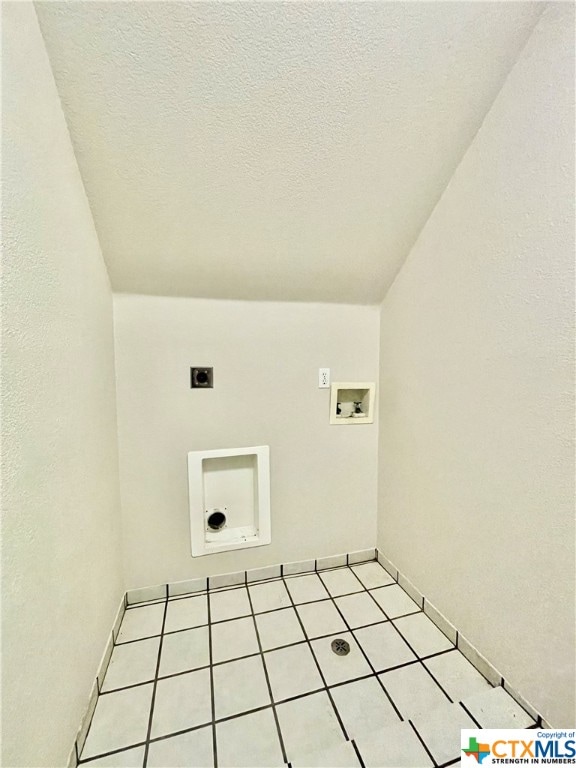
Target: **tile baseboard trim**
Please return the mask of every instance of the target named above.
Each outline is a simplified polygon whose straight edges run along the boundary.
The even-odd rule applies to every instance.
[[[316,560],[316,570],[319,571],[337,567],[342,567],[347,565],[349,556],[350,555],[344,554],[321,558]]]
[[[368,549],[350,553],[348,555],[348,565],[354,565],[375,560],[377,559],[377,549]]]
[[[423,611],[424,608],[425,599],[422,594],[403,574],[398,571],[398,578],[397,580],[399,585]]]
[[[526,710],[537,723],[541,722],[541,727],[550,729],[552,727],[548,724],[544,724],[544,720],[540,717],[538,712],[519,694],[514,690],[506,680],[503,680],[503,687],[515,700],[521,707]]]
[[[98,667],[96,677],[91,690],[87,706],[66,764],[67,768],[77,768],[80,754],[81,755],[95,709],[100,689],[104,679],[125,611],[135,606],[188,596],[196,593],[233,587],[294,575],[312,573],[322,570],[376,560],[377,556],[377,549],[367,549],[350,553],[330,556],[321,558],[267,566],[241,571],[134,589],[125,592],[120,602],[106,646]]]
[[[225,588],[288,576],[297,575],[376,560],[377,556],[377,549],[367,549],[344,554],[334,555],[316,559],[312,559],[262,567],[247,570],[214,575],[183,581],[151,586],[126,591],[126,607],[135,605],[175,597],[180,597],[198,592]]]
[[[68,759],[66,763],[66,768],[77,768],[78,762],[76,756],[76,748],[75,743],[69,755]]]
[[[288,576],[314,572],[316,567],[316,560],[312,559],[313,560],[298,561],[287,563],[281,565],[281,572],[282,576]]]
[[[264,581],[272,581],[278,578],[317,573],[328,569],[354,565],[376,560],[422,609],[443,634],[450,639],[475,668],[495,687],[502,686],[506,691],[537,723],[538,727],[547,728],[552,727],[520,694],[516,692],[495,668],[448,620],[379,549],[367,549],[354,552],[258,568],[129,590],[123,596],[117,611],[106,647],[99,664],[95,681],[90,692],[88,703],[67,762],[67,768],[76,768],[86,739],[99,694],[126,609],[132,609],[139,605],[152,604],[189,596],[199,593],[240,587]]]
[[[198,592],[206,591],[208,587],[208,578],[199,578],[190,580],[168,584],[168,597],[182,596],[183,595],[191,594]]]
[[[97,669],[96,677],[91,689],[86,709],[82,718],[80,726],[77,732],[75,740],[67,762],[67,768],[76,768],[81,753],[87,736],[98,698],[101,683],[105,676],[112,653],[117,635],[126,609],[126,593],[124,593],[119,604],[107,643]]]
[[[393,565],[380,551],[381,550],[376,550],[377,554],[377,559],[378,561],[395,581],[398,582],[398,578],[399,574],[397,569]]]
[[[455,646],[458,642],[458,633],[455,627],[449,622],[446,619],[441,612],[436,609],[429,601],[425,600],[423,608],[424,612]]]
[[[381,551],[377,548],[377,560],[394,579],[422,608],[424,612],[444,635],[454,643],[456,647],[477,670],[484,677],[495,687],[501,685],[512,698],[535,720],[540,727],[551,728],[534,707],[525,700],[509,683],[503,676],[456,628],[396,567]]]
[[[166,599],[168,585],[166,584],[151,586],[126,591],[126,599],[127,607],[140,603]]]
[[[247,583],[251,583],[266,580],[278,578],[283,574],[281,574],[282,566],[280,565],[272,565],[246,571],[246,577]]]

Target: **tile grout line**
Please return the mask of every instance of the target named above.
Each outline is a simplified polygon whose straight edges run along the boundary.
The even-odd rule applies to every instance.
[[[423,658],[428,658],[434,655],[439,655],[453,649],[450,649],[421,657],[411,645],[394,622],[402,618],[423,613],[423,609],[421,608],[414,612],[394,617],[390,617],[379,604],[369,588],[365,587],[366,591],[375,603],[383,612],[388,619],[388,620],[416,658],[416,661],[421,663]],[[396,583],[404,593],[408,594],[398,582]],[[352,571],[358,580],[362,583],[359,577]],[[379,562],[379,564],[383,569],[383,570],[387,572]],[[394,586],[392,585],[383,585],[383,587],[388,586]],[[351,630],[353,635],[355,630]],[[388,574],[391,578],[393,577],[389,574]],[[372,588],[377,589],[378,587]]]
[[[128,604],[125,609],[125,612],[130,612],[133,610],[143,608],[150,607],[154,605],[162,605],[166,599],[163,598],[159,598],[152,600],[148,601],[144,601],[137,603],[132,604]],[[171,600],[176,598],[170,598]]]
[[[120,645],[126,645],[148,639],[160,638],[155,676],[153,680],[142,682],[103,692],[100,683],[100,677],[104,680],[104,675],[96,676],[96,683],[97,691],[96,704],[100,695],[105,695],[129,688],[136,687],[153,683],[153,688],[147,738],[145,742],[123,747],[103,754],[115,754],[130,749],[145,746],[144,766],[146,766],[149,748],[149,744],[160,740],[208,726],[212,724],[215,761],[217,760],[215,731],[217,722],[243,716],[252,712],[269,708],[273,709],[283,753],[285,758],[283,742],[275,709],[278,704],[306,697],[325,690],[328,694],[337,717],[347,740],[351,740],[356,749],[353,739],[349,739],[330,692],[331,689],[359,680],[376,677],[394,709],[398,712],[400,719],[404,720],[397,709],[378,675],[389,671],[418,663],[422,665],[440,690],[446,695],[448,701],[459,704],[477,726],[481,728],[479,723],[462,702],[453,702],[434,675],[423,662],[433,657],[449,653],[458,647],[459,633],[456,629],[456,644],[452,643],[451,639],[447,638],[451,644],[450,648],[431,654],[426,655],[421,657],[404,637],[401,631],[394,622],[403,617],[423,613],[431,622],[432,620],[416,602],[416,610],[412,613],[390,618],[374,597],[372,590],[382,589],[393,584],[370,588],[366,587],[350,565],[342,565],[317,571],[318,560],[314,561],[315,571],[291,574],[286,577],[283,576],[283,564],[280,568],[281,576],[258,580],[247,584],[247,571],[244,571],[245,583],[196,592],[175,596],[170,600],[168,585],[164,585],[166,592],[164,599],[156,599],[152,601],[144,602],[127,607],[125,602],[125,613],[133,608],[147,607],[164,604],[164,609],[161,634],[118,643],[112,630],[112,651]],[[248,710],[217,721],[215,715],[213,677],[213,667],[233,661],[238,659],[228,659],[221,662],[213,662],[211,642],[212,626],[223,623],[240,619],[245,617],[234,617],[217,622],[211,622],[210,605],[210,595],[236,590],[240,588],[245,588],[248,594],[251,611],[250,615],[254,623],[260,651],[254,654],[247,654],[241,658],[247,658],[261,654],[268,685],[269,681],[265,660],[265,654],[273,651],[305,643],[300,641],[264,651],[261,644],[256,619],[256,615],[264,615],[286,609],[289,607],[281,607],[264,611],[259,614],[255,613],[248,587],[260,585],[282,581],[290,600],[292,610],[296,613],[300,626],[304,633],[304,640],[311,650],[324,687],[275,702],[271,692],[271,688],[269,684],[269,692],[271,696],[271,704],[252,710]],[[168,635],[200,628],[207,625],[200,625],[196,627],[188,627],[166,633],[166,626],[168,603],[200,596],[205,596],[208,605],[209,621],[208,625],[210,641],[210,669],[212,708],[212,722],[203,724],[178,732],[171,733],[160,737],[151,738],[151,728],[155,703],[156,690],[158,681],[164,679],[181,675],[195,670],[188,670],[163,677],[159,676],[160,659],[164,637]],[[344,569],[351,570],[362,589],[358,592],[352,592],[334,596],[328,592],[327,597],[317,600],[313,600],[301,605],[310,605],[315,603],[332,601],[348,630],[354,638],[372,670],[370,674],[328,685],[324,676],[309,638],[298,613],[298,605],[294,601],[288,588],[289,580],[293,578],[301,578],[315,573],[325,587],[322,573]],[[383,624],[391,622],[397,633],[415,656],[414,660],[398,665],[384,669],[378,673],[371,663],[354,633],[366,627]],[[367,592],[382,614],[383,620],[352,629],[336,602],[337,598],[363,594],[363,592]],[[89,758],[82,760],[78,752],[78,740],[75,740],[75,751],[78,764],[85,764],[105,755],[94,755]],[[427,750],[425,743],[412,722],[408,720],[416,734]],[[91,721],[84,738],[84,744],[88,737],[92,723]],[[332,636],[334,632],[314,639],[320,639]],[[359,565],[375,561],[371,560],[353,564]],[[500,685],[505,687],[503,677],[500,681]],[[445,634],[436,623],[432,622],[440,631]],[[451,765],[455,761],[448,761],[445,766]],[[379,563],[385,572],[393,578],[383,566]],[[405,592],[399,581],[395,581],[400,587]],[[489,682],[492,688],[498,687]],[[537,715],[538,721],[541,721],[541,716]],[[206,579],[208,586],[210,578]],[[423,603],[424,607],[426,603],[425,597]],[[537,722],[534,727],[539,727]],[[207,669],[205,667],[195,669]],[[118,629],[117,638],[120,630]],[[348,554],[346,557],[348,562]]]
[[[168,587],[166,584],[166,595],[162,625],[161,635],[159,643],[157,660],[155,676],[153,685],[148,726],[146,738],[146,743],[144,753],[143,768],[146,768],[147,764],[152,725],[154,710],[156,692],[157,688],[160,665],[163,640],[163,636],[166,619],[168,604]]]
[[[150,739],[151,744],[166,740],[209,727],[211,726],[211,722],[204,722],[193,726],[164,734]],[[85,764],[115,754],[145,746],[146,742],[142,741],[94,755],[80,763]],[[272,702],[265,705],[240,712],[236,714],[227,716],[216,720],[216,724],[222,723],[236,719],[272,708]],[[319,688],[303,694],[299,694],[281,701],[280,703],[287,703],[308,697],[308,696],[323,692],[325,688]]]
[[[213,655],[212,638],[211,603],[209,589],[206,596],[207,604],[208,626],[209,654],[209,669],[210,685],[211,701],[212,735],[213,757],[213,764],[214,768],[218,768],[217,744],[216,727],[215,704]],[[207,581],[209,587],[209,577]]]
[[[170,732],[150,739],[151,744],[163,741],[212,726],[212,721],[207,721],[199,724],[175,731]],[[147,745],[144,741],[123,746],[116,749],[94,755],[86,760],[81,762],[85,764],[91,761]],[[271,708],[271,703],[260,707],[250,709],[237,714],[224,717],[214,721],[218,724],[232,720]],[[296,698],[301,698],[301,695]]]
[[[394,620],[391,620],[391,624],[404,642],[415,656],[417,661],[425,670],[440,690],[447,698],[450,703],[454,703],[451,698],[432,673],[424,663],[424,660],[448,653],[456,649],[453,647],[431,654],[420,656],[404,636],[399,628],[394,624]],[[421,609],[419,612],[425,615]],[[413,616],[418,614],[409,614]],[[397,617],[401,619],[405,617]]]
[[[134,744],[132,744],[126,747],[122,747],[102,753],[97,754],[90,757],[85,760],[79,760],[77,764],[88,766],[90,762],[106,757],[118,754],[125,751],[135,749],[141,747],[145,747],[147,741],[141,741]]]
[[[238,571],[239,574],[246,574],[246,578],[236,584],[230,584],[219,587],[209,586],[210,579],[214,580],[218,576],[212,576],[200,577],[200,579],[206,579],[207,586],[202,589],[198,589],[174,595],[170,595],[170,583],[159,585],[164,587],[168,586],[168,601],[181,600],[210,592],[222,592],[229,589],[238,589],[246,585],[246,580],[249,585],[264,584],[282,579],[292,579],[301,576],[305,576],[316,572],[316,566],[308,571],[298,571],[295,573],[284,573],[284,564],[280,564],[280,572],[278,576],[269,576],[265,578],[252,581],[248,580],[248,575],[252,569],[245,571]],[[126,603],[126,609],[141,608],[158,603],[164,603],[165,597],[154,597],[147,600],[140,600],[136,603]],[[328,568],[319,568],[317,572],[321,573],[325,571],[334,571],[347,567],[346,562],[339,565],[333,565]],[[376,558],[368,560],[362,560],[357,563],[351,563],[350,567],[370,563],[378,562]],[[318,561],[314,560],[315,565]],[[331,559],[331,556],[325,559]]]
[[[434,757],[427,746],[423,739],[417,730],[414,724],[411,719],[408,719],[408,722],[412,729],[415,734],[422,745],[433,764],[434,768],[438,768],[438,764]]]
[[[285,563],[280,563],[280,576],[274,576],[267,579],[259,579],[253,582],[254,585],[273,582],[282,579],[287,579],[294,578],[308,574],[326,572],[340,569],[344,567],[351,567],[351,565],[361,565],[364,563],[377,562],[402,590],[406,592],[400,582],[400,572],[386,557],[386,560],[390,565],[391,570],[395,572],[390,574],[390,570],[380,562],[379,556],[385,557],[376,546],[374,550],[374,557],[368,560],[363,560],[356,563],[350,563],[350,553],[346,553],[346,565],[334,566],[335,567],[318,570],[318,557],[314,561],[314,566],[312,571],[306,571],[288,574],[284,573]],[[198,596],[204,592],[207,594],[211,591],[210,584],[210,577],[206,577],[206,582],[207,588],[204,590],[199,590],[171,597],[169,593],[169,585],[165,585],[168,592],[168,599],[177,600]],[[162,602],[162,599],[152,599],[148,601],[144,601],[130,605],[128,602],[128,591],[124,595],[124,605],[126,610],[151,605]],[[460,644],[460,632],[456,629],[456,640],[452,647],[461,653]],[[245,586],[245,584],[239,584],[225,587],[219,587],[214,591],[224,591]],[[398,616],[393,619],[388,619],[393,625],[395,629],[400,635],[403,641],[407,642],[399,629],[394,623],[395,619],[403,618],[403,616]],[[467,659],[484,678],[487,679],[492,687],[496,687],[475,664],[466,657]],[[422,607],[418,610],[424,612],[426,602],[426,598],[422,594]],[[422,658],[429,658],[436,654],[430,654],[426,657],[421,658],[416,654],[417,660],[422,662]],[[438,629],[444,634],[444,630],[440,627],[428,616]],[[437,685],[443,690],[441,686],[433,675],[431,675]],[[248,571],[244,571],[245,581],[247,580]],[[513,694],[508,691],[507,692],[519,703]],[[370,589],[366,589],[373,599]],[[414,649],[407,643],[407,644],[414,653]],[[541,715],[537,714],[537,718],[541,719]],[[393,585],[383,585],[387,587]],[[340,595],[337,597],[342,597],[345,595]],[[198,581],[203,580],[199,577]],[[429,674],[430,670],[426,667]],[[119,646],[124,643],[118,643]],[[98,679],[96,684],[99,685]],[[351,633],[354,634],[354,629]],[[378,607],[382,610],[381,606]]]
[[[394,624],[393,625],[400,634],[402,638],[414,653],[425,670],[447,698],[450,703],[454,703],[454,701],[423,661],[425,657],[421,657],[409,643],[407,639],[403,635],[400,629]],[[423,597],[422,606],[419,612],[430,620],[439,631],[441,631],[440,629],[430,618],[424,611],[424,599]],[[443,636],[451,643],[453,647],[445,650],[445,652],[450,652],[453,650],[457,650],[455,644],[442,632]],[[399,585],[402,590],[404,588]],[[396,617],[400,619],[404,617]]]
[[[79,760],[79,764],[85,764],[105,756],[118,753],[141,746],[145,746],[146,742],[142,742],[124,746],[122,748],[96,755],[92,755],[87,761]],[[153,743],[206,727],[210,725],[210,722],[197,725],[190,728],[166,734],[159,737],[151,738],[149,743]],[[215,722],[224,722],[228,720],[236,719],[245,715],[271,708],[272,708],[272,703],[264,706],[256,708],[222,718]],[[370,674],[349,680],[339,682],[331,685],[330,689],[343,686],[356,681],[366,679],[377,676],[378,673],[370,673]],[[301,699],[327,689],[320,688],[315,690],[293,696],[277,703],[283,703],[296,700]],[[477,725],[478,729],[482,727],[471,714],[463,703],[459,702],[460,705]],[[399,665],[400,667],[409,666],[420,662],[422,659],[415,659],[414,661]],[[447,650],[435,654],[436,656],[451,652]],[[453,764],[453,760],[442,765],[447,766]],[[430,657],[422,657],[425,659]]]
[[[450,703],[455,703],[452,698],[441,684],[436,677],[432,672],[421,659],[419,661],[426,671],[442,692],[447,698]],[[448,652],[452,652],[450,648]]]
[[[351,739],[351,742],[354,749],[357,757],[360,764],[360,768],[366,768],[366,767],[361,754],[357,745],[354,739]]]
[[[284,568],[288,565],[306,563],[311,561],[295,561],[295,563],[283,563],[235,572],[231,574],[219,574],[215,576],[199,576],[188,580],[197,582],[206,581],[207,585],[204,589],[199,589],[180,594],[170,595],[170,588],[186,582],[174,582],[142,588],[151,589],[168,588],[168,600],[191,596],[214,589],[225,589],[243,586],[246,581],[250,585],[279,579],[284,577],[288,578],[314,572],[318,570],[333,570],[351,565],[360,565],[370,562],[378,562],[378,548],[366,550],[373,551],[374,555],[368,558],[349,564],[349,557],[365,550],[361,550],[357,552],[326,556],[314,560],[315,566],[311,571],[303,571],[284,575]],[[210,578],[214,579],[220,576],[227,576],[245,574],[244,581],[232,585],[220,587],[208,587],[208,582]],[[164,601],[165,598],[150,598],[129,604],[128,599],[128,593],[142,591],[139,589],[125,591],[123,599],[125,608],[132,608]],[[277,576],[273,576],[252,580],[248,579],[248,574],[254,571],[279,567],[281,573]],[[347,562],[324,569],[317,569],[317,563],[323,560],[331,560],[337,557],[345,557]]]
[[[376,600],[376,604],[382,612],[384,616],[383,620],[360,625],[357,629],[388,621],[392,621],[419,613],[421,609],[389,618],[387,616]],[[141,641],[160,637],[160,634],[154,634],[123,641],[115,644],[114,647],[132,644]],[[171,635],[196,629],[209,626],[206,622],[202,624],[196,624],[176,630],[165,631],[164,635]],[[249,614],[245,614],[211,623],[214,625],[218,625],[234,621],[243,618],[249,618]],[[282,606],[282,607],[260,611],[255,615],[266,615],[288,609],[291,606]],[[304,603],[298,603],[298,605],[309,605],[322,602],[328,602],[330,597],[314,600]],[[359,590],[358,592],[348,593],[336,596],[338,599],[342,597],[349,597],[361,594]],[[383,589],[387,587],[381,587],[377,589]]]
[[[423,667],[446,697],[450,703],[454,703],[451,698],[424,663],[424,660],[440,655],[451,652],[456,647],[452,643],[453,647],[436,653],[435,654],[421,657],[405,638],[398,627],[397,628],[393,621],[399,618],[403,618],[403,616],[389,618],[385,611],[377,602],[371,592],[363,583],[355,572],[350,567],[350,569],[354,575],[368,593],[372,599],[384,614],[405,643],[410,649],[416,658],[414,662],[409,662],[408,664],[400,665],[395,668],[399,668],[402,666],[408,666],[415,663],[419,663]],[[350,628],[347,621],[338,606],[333,597],[332,598],[335,606],[342,618],[348,628],[372,669],[374,669],[370,661],[366,655],[359,641],[354,633],[354,630]],[[386,689],[384,684],[377,674],[376,675],[377,679],[400,717],[403,721],[403,718]],[[408,615],[415,615],[419,613],[425,615],[422,607],[421,609],[411,614],[405,614]],[[431,754],[435,767],[437,764]],[[403,588],[399,583],[398,585],[402,590]],[[411,723],[412,727],[416,730],[414,725]],[[391,669],[387,669],[386,672],[393,670]],[[429,748],[425,747],[427,752]],[[419,734],[416,735],[420,738]]]
[[[331,601],[339,614],[341,618],[357,645],[369,666],[375,675],[378,682],[400,720],[403,721],[404,719],[398,708],[376,672],[375,668],[354,633],[345,617],[333,597],[329,592]],[[365,592],[369,592],[368,591],[355,572],[350,567],[349,569],[362,586]],[[377,606],[388,619],[387,615],[379,605]],[[354,593],[358,595],[362,593]]]
[[[371,672],[365,675],[328,685],[329,690],[344,686],[348,684],[376,677],[386,671],[390,671],[419,663],[419,659],[388,668],[379,672]],[[154,743],[210,726],[212,721],[208,721],[190,727],[151,738],[149,743]],[[84,763],[127,750],[145,746],[146,742],[142,741],[92,756],[86,760],[80,762]],[[268,704],[214,720],[216,724],[239,718],[243,716],[271,708],[273,704]],[[277,704],[289,703],[325,691],[325,686],[307,692],[281,699]],[[178,673],[159,679],[160,680],[187,674],[198,669]],[[151,680],[146,683],[140,683],[133,686],[126,686],[128,688],[151,683]],[[443,651],[433,655],[442,655],[450,651]],[[299,644],[306,644],[302,640]],[[121,688],[114,691],[125,690]],[[200,669],[208,669],[207,666]],[[106,695],[106,691],[101,695]]]
[[[469,716],[476,725],[478,728],[482,729],[483,727],[466,706],[461,700],[459,704]]]
[[[353,631],[349,626],[347,621],[344,618],[344,622],[353,635],[354,631],[362,628],[392,621],[387,615],[380,605],[376,601],[369,588],[364,585],[354,571],[350,568],[347,569],[352,571],[352,572],[362,588],[360,592],[345,593],[336,597],[341,597],[350,596],[356,594],[362,594],[362,592],[368,592],[378,609],[382,614],[384,618],[382,622],[375,622],[359,627],[355,627]],[[414,662],[407,662],[406,664],[398,665],[388,668],[382,671],[392,671],[392,670],[403,666],[407,666],[413,663],[419,662],[422,660],[406,640],[396,626],[395,629],[401,636],[415,656]],[[328,597],[318,601],[310,601],[310,603],[304,603],[309,605],[315,602],[326,602],[330,601],[334,602],[335,599],[328,592]],[[278,650],[285,647],[288,647],[299,644],[299,642],[295,643],[284,645],[274,649],[270,649],[266,651],[262,651],[262,653],[267,653],[273,650]],[[282,607],[277,609],[272,609],[269,611],[262,612],[257,615],[262,615],[266,613],[271,613],[280,610],[286,610]],[[166,634],[172,634],[179,632],[187,631],[196,628],[194,627],[177,630],[171,633],[163,633]],[[448,649],[448,650],[439,652],[438,654],[430,654],[422,658],[429,658],[433,656],[448,652],[453,649]],[[223,623],[236,620],[243,617],[234,617],[216,623]],[[125,686],[122,688],[136,687],[145,684],[145,680],[144,682],[137,683],[132,686]],[[431,675],[437,685],[443,690],[442,687],[426,667],[427,672]],[[326,571],[331,570],[340,570],[347,566],[337,566],[336,568],[330,569],[326,569]],[[233,659],[229,659],[212,665],[217,666],[221,664],[227,663]],[[328,635],[321,636],[312,639],[320,639],[331,636],[332,632]],[[415,611],[411,614],[406,614],[398,617],[394,617],[394,619],[403,618],[403,616],[414,615]],[[181,674],[185,674],[185,672],[180,673],[176,673],[173,675],[163,676],[166,677],[172,677]],[[247,654],[244,656],[238,658],[247,658],[256,654]],[[123,689],[119,688],[105,693],[112,693]],[[336,604],[337,611],[342,615],[340,610]],[[252,601],[250,599],[250,604],[253,611]],[[133,640],[126,643],[131,642],[138,642],[138,640]],[[393,585],[383,585],[381,588]],[[374,675],[380,674],[374,670]],[[417,612],[423,612],[419,608]],[[207,667],[195,668],[198,669],[202,669]],[[375,561],[366,561],[370,563]],[[246,585],[238,585],[243,587]],[[231,587],[231,589],[235,589],[235,587]],[[190,672],[194,670],[186,670]],[[452,701],[449,696],[448,699]],[[254,584],[257,585],[258,581]],[[378,587],[374,587],[376,590]],[[321,578],[322,583],[324,583]],[[354,636],[356,640],[358,639]]]
[[[416,664],[451,652],[451,648],[426,656],[421,659],[416,658],[410,661],[388,667],[353,678],[348,681],[334,683],[326,686],[331,689],[343,685],[347,682],[354,682]],[[195,672],[209,670],[210,664],[197,667],[191,667],[184,670],[157,677],[159,681],[168,680]],[[118,692],[148,685],[153,683],[155,679],[152,678],[105,691],[99,695],[107,696]],[[213,667],[222,666],[229,663],[258,656],[261,652],[257,652],[213,663]],[[296,642],[262,651],[263,655],[305,644],[305,639]],[[312,638],[311,641],[332,637],[334,633]],[[375,626],[389,622],[385,621],[365,626]],[[282,700],[278,703],[283,703],[295,697],[289,697]],[[220,722],[221,718],[215,722]],[[367,627],[359,627],[362,629]]]
[[[425,611],[425,607],[426,601],[433,610],[437,610],[433,604],[428,601],[423,596],[423,605],[422,610],[424,613],[441,633],[453,644],[457,650],[458,632],[452,624],[446,620],[447,623],[455,630],[456,634],[456,639],[453,641],[447,633],[440,627],[438,623],[434,621],[430,615]]]
[[[232,590],[242,588],[246,586],[244,581],[239,583],[220,587],[209,586],[209,580],[217,577],[205,577],[207,584],[206,588],[193,591],[181,594],[172,595],[168,594],[168,598],[169,602],[205,595],[209,592],[218,592]],[[305,571],[288,574],[284,574],[284,565],[280,566],[280,575],[252,581],[246,583],[251,586],[279,581],[282,579],[291,579],[315,573],[327,572],[337,570],[348,567],[346,564],[342,564],[323,569]],[[126,610],[131,610],[137,608],[147,607],[151,605],[164,603],[165,598],[153,598],[149,600],[143,600],[132,604],[126,603]],[[374,562],[378,562],[376,557],[369,560],[364,560],[357,563],[352,563],[350,567],[362,565]],[[249,573],[249,571],[237,573]],[[170,584],[161,586],[166,586],[170,587]]]
[[[288,595],[304,636],[317,668],[325,689],[332,705],[333,709],[346,740],[347,742],[349,739],[348,735],[336,706],[317,658],[312,647],[311,643],[300,616],[293,598],[286,584],[284,582],[284,587]]]
[[[489,683],[492,688],[500,687],[493,683],[482,668],[473,660],[468,657],[461,649],[460,645],[460,640],[462,636],[459,630],[454,627],[456,634],[456,639],[453,645],[485,680]],[[486,658],[485,660],[493,672],[501,678],[500,684],[517,704],[534,720],[532,714],[518,700],[517,696],[521,696],[513,689],[507,690],[502,681],[504,679],[492,664]],[[399,581],[400,571],[393,566],[393,565],[380,550],[376,547],[376,558],[379,563],[378,556],[382,555],[396,572],[396,580],[403,590],[404,589]],[[445,635],[444,631],[434,619],[426,614],[435,626]],[[484,658],[471,642],[467,641],[469,645],[480,657]],[[535,707],[526,702],[536,714],[536,717],[542,719],[542,717],[537,711]],[[441,612],[436,609],[441,618],[449,624],[452,624]],[[422,594],[423,606],[427,602],[432,605]],[[389,573],[388,569],[380,563],[384,569]],[[404,579],[409,580],[402,574]],[[452,642],[449,636],[448,639]]]
[[[139,642],[147,640],[156,639],[162,636],[159,634],[152,635],[148,635],[117,643],[115,647],[126,646]],[[170,634],[174,634],[174,632],[165,632],[166,635]],[[193,629],[197,627],[191,627],[186,629]],[[208,626],[206,625],[200,625],[199,629],[202,626]],[[188,631],[186,630],[178,630],[181,631]]]
[[[211,722],[204,722],[194,726],[165,734],[150,739],[150,743],[154,743],[198,730],[210,726]],[[272,708],[273,703],[265,705],[221,718],[218,719],[214,722],[219,723],[240,718],[246,715]],[[139,747],[144,746],[146,742],[140,742],[133,744],[124,746],[118,749],[112,750],[89,757],[90,761]],[[302,699],[317,693],[323,692],[326,688],[322,687],[311,691],[282,699],[279,703],[286,703]],[[332,685],[331,688],[340,687],[349,683],[373,677],[372,673],[351,680],[341,681]]]
[[[398,627],[394,624],[395,618],[393,621],[391,618],[390,622],[394,628],[401,638],[416,657],[421,662],[420,654],[416,653],[416,649],[412,647],[408,641],[404,636]],[[418,613],[424,613],[421,608]],[[446,650],[452,650],[451,648]],[[414,613],[410,615],[415,615]],[[421,657],[424,658],[426,657]]]
[[[251,613],[262,663],[271,704],[272,711],[276,727],[284,763],[288,762],[284,741],[281,730],[269,676],[264,655],[263,649],[254,611],[252,600],[249,589],[247,589],[248,600],[250,605]]]

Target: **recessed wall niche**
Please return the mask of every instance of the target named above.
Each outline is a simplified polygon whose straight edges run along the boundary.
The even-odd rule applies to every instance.
[[[334,382],[331,386],[330,411],[330,424],[344,425],[373,423],[373,416],[375,393],[375,382]]]

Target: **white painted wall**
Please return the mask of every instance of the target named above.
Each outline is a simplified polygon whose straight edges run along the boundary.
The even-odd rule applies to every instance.
[[[376,525],[377,425],[335,426],[329,424],[329,389],[318,389],[318,367],[331,367],[333,380],[377,380],[379,308],[337,305],[237,302],[114,295],[118,411],[125,564],[128,588],[343,552],[375,546]],[[191,450],[261,445],[271,445],[272,545],[192,559],[190,552],[186,454]],[[189,368],[195,365],[214,366],[214,390],[190,390]]]
[[[563,3],[547,9],[381,307],[381,337],[379,545],[388,556],[555,727],[574,725],[574,661],[575,643],[573,403],[574,179],[573,75],[574,69],[574,8]]]
[[[112,303],[108,279],[32,3],[3,3],[3,181],[4,274],[3,279],[3,339],[2,688],[2,766],[62,766],[66,763],[123,590],[120,565],[120,533],[113,353]]]

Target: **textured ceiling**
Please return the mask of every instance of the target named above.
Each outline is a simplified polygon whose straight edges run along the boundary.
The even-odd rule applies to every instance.
[[[111,280],[115,291],[200,297],[373,303],[381,300],[491,104],[541,12],[542,3],[414,2],[132,2],[39,2],[36,7]]]

